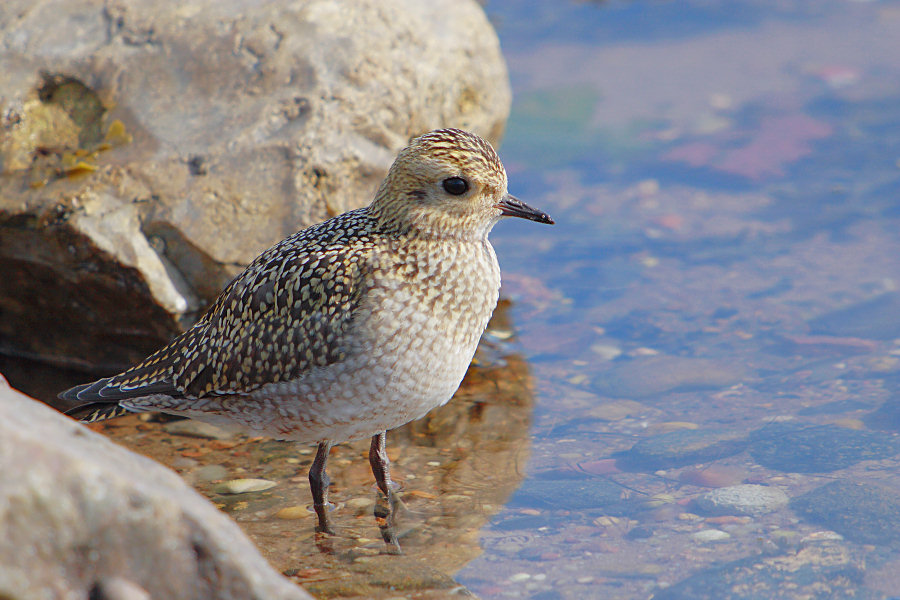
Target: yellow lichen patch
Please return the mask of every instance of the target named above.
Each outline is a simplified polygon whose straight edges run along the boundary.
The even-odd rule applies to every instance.
[[[95,92],[76,79],[63,75],[46,74],[41,87],[35,91],[36,97],[26,101],[15,115],[7,117],[5,127],[7,134],[0,139],[0,159],[4,172],[28,171],[28,185],[33,188],[40,188],[56,179],[84,176],[99,170],[96,160],[100,152],[132,142],[133,138],[120,120],[113,120],[103,132],[106,109]]]
[[[133,141],[133,136],[129,133],[128,133],[124,124],[121,120],[116,119],[110,123],[109,127],[105,135],[103,143],[101,145],[101,149],[105,149],[103,146],[113,147],[128,144]]]
[[[82,150],[64,153],[60,159],[61,167],[64,174],[69,177],[74,177],[90,173],[97,170],[98,166],[92,162],[94,155]]]
[[[75,149],[78,145],[79,130],[67,113],[58,106],[45,104],[37,100],[31,100],[24,103],[22,112],[19,116],[17,123],[7,130],[7,134],[0,141],[0,154],[3,158],[4,169],[6,172],[31,168],[36,155]]]
[[[97,170],[99,166],[83,161],[78,161],[73,165],[66,169],[66,176],[72,177],[93,172]]]

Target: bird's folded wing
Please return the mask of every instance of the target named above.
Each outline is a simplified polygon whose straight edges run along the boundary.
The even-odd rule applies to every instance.
[[[137,365],[99,385],[77,394],[77,400],[112,401],[161,393],[181,397],[199,397],[252,391],[265,384],[298,378],[311,369],[342,360],[345,354],[348,331],[365,291],[362,277],[371,248],[366,238],[342,235],[316,235],[315,227],[296,234],[265,252],[234,280],[195,326]]]

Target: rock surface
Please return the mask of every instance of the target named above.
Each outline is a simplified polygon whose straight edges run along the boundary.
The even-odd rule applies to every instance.
[[[0,531],[0,598],[54,598],[65,599],[101,598],[236,599],[309,599],[309,595],[274,571],[234,523],[181,481],[177,475],[153,461],[130,452],[8,387],[0,376]]]
[[[0,351],[91,367],[124,366],[155,350],[209,302],[238,270],[269,245],[304,226],[368,203],[397,150],[413,135],[441,126],[463,126],[497,142],[511,103],[508,78],[496,35],[475,0],[413,0],[226,2],[203,0],[186,6],[175,0],[147,3],[136,0],[13,0],[0,4],[0,168],[3,172],[0,201]]]

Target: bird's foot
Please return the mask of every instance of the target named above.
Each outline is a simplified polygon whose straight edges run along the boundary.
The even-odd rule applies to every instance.
[[[314,504],[313,507],[317,517],[317,524],[315,528],[316,534],[322,534],[335,535],[335,532],[330,525],[328,517],[328,512],[334,508],[334,505],[329,503],[324,505]]]
[[[392,493],[387,497],[383,494],[379,493],[373,512],[382,537],[386,545],[385,552],[389,554],[403,554],[402,550],[399,544],[394,525],[394,517],[396,513],[396,507],[397,503],[396,496]]]

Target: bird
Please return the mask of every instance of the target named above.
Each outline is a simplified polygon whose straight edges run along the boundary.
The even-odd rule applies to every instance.
[[[142,361],[120,373],[62,391],[58,397],[76,406],[67,413],[83,422],[95,422],[137,412],[154,411],[184,416],[257,435],[318,445],[308,476],[317,521],[315,533],[334,534],[329,519],[327,460],[332,444],[371,437],[369,462],[378,487],[389,507],[374,511],[385,542],[399,549],[393,526],[394,490],[386,448],[386,432],[419,418],[449,401],[460,385],[499,298],[501,268],[487,234],[501,218],[514,217],[554,225],[552,217],[509,194],[506,170],[493,147],[476,134],[448,127],[415,137],[400,151],[370,204],[302,229],[263,252],[236,276],[194,325]]]

